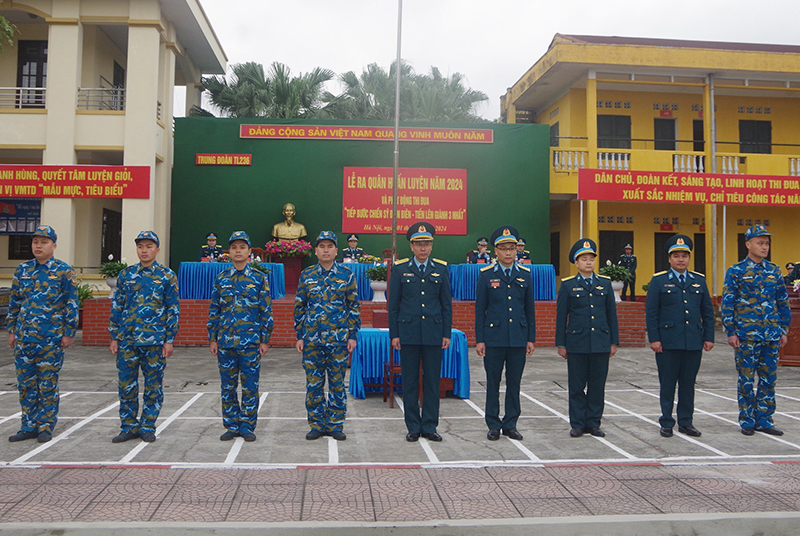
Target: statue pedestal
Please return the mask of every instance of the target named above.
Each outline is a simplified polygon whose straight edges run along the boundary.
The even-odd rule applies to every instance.
[[[780,354],[779,365],[800,366],[800,298],[797,297],[797,293],[790,291],[789,303],[791,311],[791,323],[788,334],[788,344],[780,350]]]
[[[302,270],[302,257],[277,257],[272,259],[273,261],[284,265],[285,284],[286,294],[295,294],[298,286],[300,274]]]

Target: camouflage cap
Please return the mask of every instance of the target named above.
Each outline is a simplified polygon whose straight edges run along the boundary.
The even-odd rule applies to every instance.
[[[47,225],[41,225],[34,231],[33,236],[40,236],[50,238],[54,243],[57,242],[57,234],[51,226]]]
[[[318,245],[322,241],[326,240],[333,241],[334,245],[338,245],[337,242],[337,238],[335,234],[331,231],[321,231],[317,238],[316,237],[315,246]]]
[[[151,230],[141,231],[134,240],[137,244],[143,240],[150,240],[154,242],[158,248],[160,246],[160,242],[158,237],[156,233]]]
[[[753,238],[761,236],[774,236],[768,230],[765,225],[761,224],[750,226],[745,233],[745,242]]]
[[[232,233],[229,239],[229,246],[233,242],[237,240],[241,240],[246,242],[249,247],[251,247],[251,242],[249,237],[247,233],[243,231],[236,231]]]

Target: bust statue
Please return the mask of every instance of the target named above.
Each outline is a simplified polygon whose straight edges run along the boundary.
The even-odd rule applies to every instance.
[[[296,214],[296,209],[294,205],[290,203],[284,205],[282,212],[286,221],[277,223],[273,226],[272,235],[278,239],[298,239],[307,236],[307,231],[303,225],[293,220]]]

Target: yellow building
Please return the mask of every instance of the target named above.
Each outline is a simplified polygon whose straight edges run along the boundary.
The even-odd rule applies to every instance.
[[[94,165],[113,170],[117,166],[144,166],[144,184],[149,173],[149,194],[147,198],[41,196],[24,201],[0,198],[0,267],[0,286],[6,285],[14,266],[30,257],[30,233],[39,221],[52,225],[59,234],[57,257],[80,268],[97,266],[111,253],[136,261],[134,238],[140,230],[153,229],[162,237],[160,260],[169,259],[169,214],[172,159],[172,127],[174,86],[186,86],[186,108],[201,104],[201,74],[224,74],[227,59],[198,0],[0,0],[0,13],[18,28],[12,47],[5,43],[0,65],[0,165],[61,166]]]
[[[551,258],[562,278],[575,271],[566,258],[571,244],[583,235],[599,240],[600,262],[617,261],[625,243],[631,243],[638,258],[637,295],[652,273],[668,267],[662,245],[669,236],[682,232],[695,240],[694,268],[707,274],[712,293],[719,296],[725,269],[745,256],[743,234],[751,224],[764,223],[774,235],[771,259],[780,265],[800,259],[800,243],[794,235],[800,218],[797,196],[800,180],[800,46],[564,35],[556,34],[547,52],[501,97],[502,121],[549,124],[551,129],[550,191],[551,207]],[[723,188],[733,185],[717,202],[656,202],[579,199],[578,178],[581,168],[584,176],[606,173],[611,177],[642,176],[659,172],[680,177],[719,178]],[[729,192],[763,192],[758,185],[765,175],[777,183],[785,196],[746,196],[747,202]]]

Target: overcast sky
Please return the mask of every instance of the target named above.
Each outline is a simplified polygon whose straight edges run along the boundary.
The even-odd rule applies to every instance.
[[[468,85],[487,94],[490,99],[477,110],[486,120],[499,117],[499,98],[544,54],[555,33],[768,43],[800,45],[800,2],[795,0],[756,2],[752,0],[675,0],[668,2],[613,0],[403,0],[402,56],[418,72],[428,72],[433,64],[444,74],[459,72],[465,75]],[[268,65],[275,61],[285,63],[295,75],[320,66],[341,73],[352,70],[359,74],[371,62],[387,68],[396,56],[397,34],[397,0],[200,0],[227,55],[230,64],[253,61]]]

